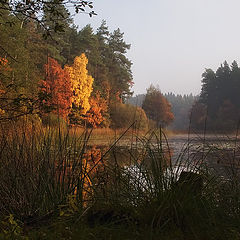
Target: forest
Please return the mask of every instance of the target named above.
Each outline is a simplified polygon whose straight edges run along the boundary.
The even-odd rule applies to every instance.
[[[44,26],[38,26],[35,22],[30,19],[15,22],[14,17],[4,12],[4,15],[1,14],[1,23],[6,20],[6,24],[1,24],[1,38],[0,42],[1,48],[1,66],[0,70],[1,78],[1,120],[14,119],[25,115],[29,115],[39,117],[44,121],[48,118],[49,114],[58,116],[68,123],[82,125],[84,121],[88,126],[110,126],[110,117],[114,104],[121,104],[127,96],[131,95],[130,88],[132,84],[131,63],[125,56],[126,50],[131,47],[123,41],[123,33],[118,29],[111,33],[108,30],[108,28],[104,20],[95,33],[89,24],[79,31],[72,23],[72,20],[68,17],[64,19],[64,32],[52,32],[50,37],[43,39],[44,29],[50,28],[51,22],[47,13],[43,16],[44,20],[43,22]],[[65,16],[69,15],[66,9],[63,9]],[[7,23],[14,20],[14,26]]]
[[[235,60],[230,67],[226,62],[217,69],[216,73],[210,69],[206,69],[202,76],[202,89],[199,97],[191,95],[176,95],[172,93],[163,94],[159,87],[150,86],[147,90],[147,96],[152,87],[160,94],[158,103],[154,106],[147,101],[144,105],[145,95],[141,94],[134,97],[131,88],[134,83],[131,68],[132,62],[125,56],[131,45],[124,41],[124,35],[119,28],[110,33],[107,24],[104,19],[96,31],[89,25],[79,30],[74,24],[67,9],[62,5],[58,6],[62,19],[54,22],[49,11],[44,10],[41,25],[32,18],[25,18],[13,15],[8,11],[1,10],[0,29],[1,33],[0,48],[1,57],[0,65],[1,87],[0,120],[4,122],[11,120],[18,120],[23,117],[28,117],[30,121],[37,121],[45,125],[56,124],[59,120],[66,125],[73,126],[101,128],[111,128],[115,129],[128,127],[133,121],[141,122],[141,129],[153,127],[161,120],[163,126],[169,126],[169,129],[187,131],[190,121],[194,130],[201,130],[207,122],[208,129],[230,131],[237,128],[238,110],[239,68]],[[158,111],[161,119],[155,118]],[[56,25],[64,28],[56,29]],[[169,107],[162,107],[170,103]]]
[[[140,107],[127,104],[127,99],[133,95],[131,88],[134,83],[131,69],[132,63],[125,55],[131,46],[124,41],[124,34],[118,29],[110,32],[104,19],[96,31],[89,25],[79,30],[74,24],[70,14],[63,4],[57,7],[57,15],[60,19],[54,19],[47,7],[43,8],[43,15],[40,23],[32,17],[25,17],[20,14],[14,16],[10,11],[2,10],[0,17],[0,30],[1,34],[0,45],[1,60],[0,65],[1,86],[0,121],[5,122],[10,120],[17,121],[25,116],[31,121],[40,122],[44,125],[56,125],[59,120],[66,125],[71,126],[118,129],[127,127],[135,121],[145,131],[149,125],[149,120],[156,121],[154,116],[149,119],[150,114],[145,114],[146,106],[144,110]],[[160,109],[161,101],[167,103],[164,97],[159,94],[159,102],[154,108]],[[171,111],[170,107],[161,111],[162,119]],[[173,116],[164,123],[165,127],[173,120]]]

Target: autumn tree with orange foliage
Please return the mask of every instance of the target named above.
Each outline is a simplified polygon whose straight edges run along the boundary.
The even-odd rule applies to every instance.
[[[149,119],[154,120],[157,124],[157,126],[161,126],[165,127],[173,121],[174,117],[174,116],[171,110],[171,106],[169,102],[167,100],[162,94],[160,90],[152,85],[149,85],[151,86],[147,89],[147,93],[144,101],[143,102],[142,107],[146,113]]]
[[[52,58],[48,57],[48,62],[45,66],[46,75],[46,79],[42,82],[42,88],[46,93],[50,95],[50,99],[49,97],[46,102],[48,106],[52,106],[54,107],[54,111],[53,112],[66,119],[71,109],[72,99],[72,92],[70,78],[68,72],[61,68],[57,61]]]
[[[108,109],[108,104],[107,100],[106,100],[100,96],[100,92],[98,92],[94,95],[96,96],[92,96],[89,101],[91,107],[90,108],[86,115],[87,116],[86,119],[89,124],[93,127],[96,128],[108,119],[106,117]]]
[[[71,115],[71,119],[73,123],[77,123],[79,119],[80,120],[85,118],[81,116],[84,116],[90,108],[89,98],[90,98],[93,89],[92,87],[94,79],[88,73],[87,67],[88,61],[88,60],[85,54],[84,53],[79,56],[75,57],[74,62],[72,66],[65,66],[65,68],[64,68],[68,73],[70,77],[72,90],[73,92],[72,100],[73,110]]]

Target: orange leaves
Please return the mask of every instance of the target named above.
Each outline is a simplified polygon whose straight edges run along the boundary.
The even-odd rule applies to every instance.
[[[174,115],[171,110],[171,105],[168,101],[163,95],[162,97],[162,103],[163,101],[162,108],[163,108],[162,111],[164,113],[163,116],[163,122],[165,123],[169,123],[173,121],[174,119]]]
[[[8,60],[5,58],[0,57],[0,66],[6,66],[8,64]]]
[[[41,82],[46,93],[50,95],[50,97],[47,101],[47,104],[55,107],[55,108],[54,112],[60,115],[61,117],[66,118],[68,115],[71,109],[72,97],[72,92],[70,78],[68,72],[67,72],[61,68],[57,61],[49,57],[48,60],[48,64],[45,65],[46,76],[46,80]]]
[[[106,100],[101,97],[99,92],[97,92],[96,95],[91,97],[89,101],[90,105],[91,106],[89,111],[87,113],[87,121],[95,128],[99,125],[105,120],[104,115],[104,113],[106,113],[108,109],[108,107],[107,100]]]
[[[122,103],[121,95],[120,91],[118,91],[115,93],[115,97],[118,102]]]
[[[11,69],[9,66],[8,60],[6,58],[0,57],[0,72],[3,71],[10,71]]]
[[[93,79],[88,73],[87,67],[88,60],[84,53],[80,56],[75,58],[73,66],[66,66],[63,70],[57,61],[49,57],[48,62],[45,66],[46,78],[45,80],[41,82],[42,88],[46,95],[46,100],[47,106],[54,106],[55,108],[54,112],[65,118],[69,115],[73,106],[79,115],[85,115],[90,108],[89,100],[92,90]],[[98,115],[97,120],[94,120],[94,124],[102,121],[101,114],[98,112],[96,104],[95,104],[92,111]],[[100,104],[102,109],[102,101]],[[96,101],[92,100],[94,103]]]
[[[103,123],[107,121],[108,116],[109,86],[105,86],[105,93],[102,93],[104,97],[98,91],[92,96],[93,87],[92,87],[94,79],[88,74],[87,66],[88,60],[84,53],[80,55],[82,56],[76,57],[72,66],[65,66],[63,70],[56,60],[48,57],[48,63],[45,65],[46,79],[41,82],[42,88],[42,92],[44,96],[43,106],[48,110],[54,107],[54,112],[65,118],[69,117],[70,123],[73,124],[83,124],[85,120],[87,123],[95,128]]]
[[[144,101],[143,102],[142,107],[145,111],[148,117],[153,120],[158,124],[156,125],[161,125],[164,127],[168,125],[174,118],[174,116],[171,110],[171,105],[167,100],[161,93],[161,92],[158,87],[154,87],[153,85],[149,85],[151,86],[147,89],[147,93]]]

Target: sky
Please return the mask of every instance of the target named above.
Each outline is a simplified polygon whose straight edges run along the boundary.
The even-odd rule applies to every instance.
[[[134,85],[133,87],[134,95],[138,94],[145,93],[150,84],[158,85],[162,93],[172,92],[176,94],[199,94],[201,90],[201,76],[207,67],[215,71],[226,59],[230,65],[235,60],[240,64],[240,16],[239,12],[240,8],[240,0],[131,0],[93,0],[94,10],[98,15],[91,18],[86,14],[79,14],[74,17],[75,23],[80,29],[90,23],[95,30],[99,27],[103,19],[107,21],[107,25],[110,31],[120,28],[121,32],[124,32],[124,40],[131,45],[131,49],[128,51],[127,56],[133,63],[132,69]]]

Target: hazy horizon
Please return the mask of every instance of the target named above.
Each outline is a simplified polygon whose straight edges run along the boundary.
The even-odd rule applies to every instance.
[[[238,11],[240,8],[240,1],[234,0],[203,0],[199,1],[187,0],[166,0],[162,1],[152,0],[150,3],[142,0],[122,1],[101,0],[101,2],[93,1],[94,9],[98,15],[91,18],[84,14],[78,14],[75,18],[75,24],[81,28],[90,23],[94,29],[100,26],[102,20],[105,19],[111,31],[118,28],[124,33],[124,38],[126,42],[131,44],[131,48],[127,55],[133,63],[132,67],[134,84],[133,90],[135,95],[145,93],[150,84],[158,85],[163,93],[172,92],[176,94],[199,94],[201,89],[201,76],[206,68],[211,68],[215,71],[226,59],[230,65],[234,59],[240,64],[239,50],[240,52],[240,34],[237,28],[237,23],[240,19]]]

